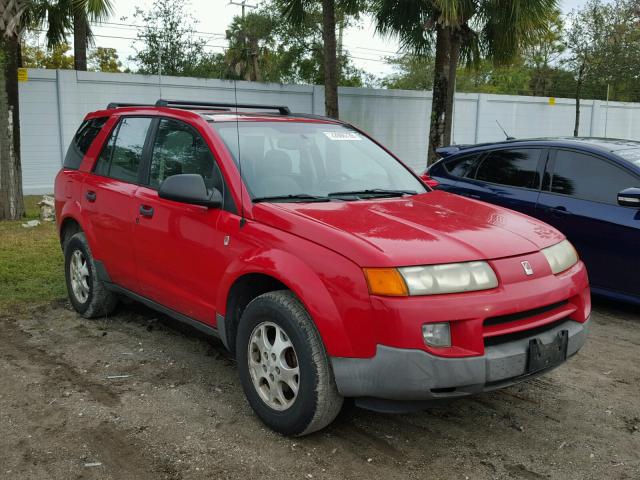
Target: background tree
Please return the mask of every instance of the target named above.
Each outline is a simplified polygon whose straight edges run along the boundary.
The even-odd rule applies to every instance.
[[[98,47],[89,55],[89,68],[94,71],[114,73],[122,72],[122,64],[119,60],[119,56],[114,48]]]
[[[21,218],[24,213],[24,207],[22,193],[22,180],[20,158],[19,107],[18,98],[17,70],[21,62],[21,55],[19,38],[23,30],[32,6],[30,1],[10,0],[0,12],[0,220]]]
[[[611,33],[611,25],[609,21],[609,7],[600,0],[591,0],[581,9],[572,11],[569,17],[570,28],[566,33],[566,43],[569,50],[569,54],[564,63],[573,73],[575,80],[575,113],[574,136],[579,136],[580,118],[580,105],[582,94],[582,90],[585,80],[598,72],[602,74],[606,64],[610,61],[603,55],[606,50],[605,45]]]
[[[67,53],[72,49],[70,45],[66,43],[61,43],[50,48],[44,49],[37,46],[29,45],[22,46],[22,66],[27,68],[62,69],[74,69],[74,56]]]
[[[435,149],[451,141],[453,102],[457,69],[460,57],[469,62],[478,62],[481,51],[488,60],[498,65],[508,63],[515,57],[528,37],[547,28],[549,19],[558,6],[556,0],[429,0],[408,0],[401,2],[394,0],[373,0],[375,15],[379,32],[398,36],[404,49],[417,54],[432,53],[435,48],[433,96],[429,138],[428,165],[436,159]]]
[[[74,66],[76,70],[87,71],[87,50],[88,44],[92,43],[93,37],[90,22],[100,22],[106,20],[112,14],[113,10],[111,0],[61,0],[61,3],[66,2],[73,21],[74,59]]]
[[[323,81],[325,89],[325,114],[332,118],[339,118],[338,91],[338,85],[340,81],[340,65],[338,59],[338,49],[336,31],[337,20],[346,21],[348,16],[356,16],[365,8],[365,2],[361,0],[275,0],[290,23],[295,26],[304,26],[308,21],[309,16],[317,16],[321,12],[321,25],[323,52]]]
[[[196,28],[197,22],[191,13],[187,11],[185,0],[155,0],[151,8],[147,11],[137,8],[133,18],[142,23],[142,28],[138,30],[137,37],[143,45],[130,60],[134,61],[138,67],[138,72],[144,74],[159,74],[178,76],[196,76],[203,61],[207,57],[204,51],[206,40],[199,38],[196,34]]]

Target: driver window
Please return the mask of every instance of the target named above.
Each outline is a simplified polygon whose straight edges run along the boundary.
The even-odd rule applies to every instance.
[[[203,178],[208,189],[215,188],[222,192],[222,179],[220,171],[210,150],[200,135],[188,125],[180,121],[169,119],[161,119],[159,125],[152,153],[149,183],[151,187],[158,188],[167,177],[180,174],[200,174]]]

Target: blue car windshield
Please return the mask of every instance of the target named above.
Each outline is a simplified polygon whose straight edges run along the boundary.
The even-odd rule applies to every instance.
[[[428,190],[408,169],[382,148],[365,136],[353,129],[343,125],[313,122],[256,121],[226,122],[211,122],[212,126],[218,131],[237,164],[241,164],[242,177],[254,201],[261,199],[277,201],[299,201],[346,197],[357,199],[379,196],[397,196],[423,193]]]

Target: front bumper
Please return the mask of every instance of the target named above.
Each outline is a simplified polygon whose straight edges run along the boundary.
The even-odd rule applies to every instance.
[[[530,339],[537,338],[544,344],[550,344],[563,329],[568,331],[567,358],[575,354],[585,343],[590,320],[583,323],[567,320],[542,333],[485,348],[485,355],[459,358],[439,357],[420,350],[403,349],[379,345],[373,358],[348,358],[332,357],[331,361],[338,389],[342,396],[358,398],[362,397],[406,401],[428,400],[457,397],[496,389],[511,385],[544,372],[527,375],[527,362]]]

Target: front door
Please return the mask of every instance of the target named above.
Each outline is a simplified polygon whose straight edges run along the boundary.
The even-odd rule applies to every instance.
[[[576,151],[560,149],[555,151],[549,164],[549,184],[540,195],[536,216],[557,228],[572,242],[587,267],[590,282],[593,287],[640,295],[640,283],[637,279],[640,262],[638,251],[640,216],[638,209],[617,205],[617,192],[630,187],[640,187],[640,180],[629,172],[604,158]]]
[[[154,142],[150,151],[148,177],[143,184],[135,193],[136,217],[135,232],[135,248],[141,287],[144,296],[173,310],[205,323],[214,325],[216,289],[223,267],[220,259],[224,245],[224,234],[218,228],[222,210],[214,209],[162,199],[158,195],[158,189],[166,177],[178,174],[195,173],[202,175],[208,188],[216,188],[224,194],[224,183],[214,156],[201,135],[194,128],[179,120],[163,118],[158,121]]]

